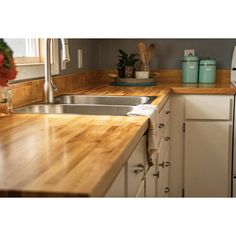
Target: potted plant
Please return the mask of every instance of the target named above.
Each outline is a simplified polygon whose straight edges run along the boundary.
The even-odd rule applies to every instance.
[[[134,58],[137,56],[134,53],[128,54],[122,50],[120,48],[119,50],[119,54],[120,52],[119,59],[119,63],[117,64],[118,68],[119,79],[120,78],[133,78],[134,76],[135,69],[135,65],[138,60],[138,59]]]

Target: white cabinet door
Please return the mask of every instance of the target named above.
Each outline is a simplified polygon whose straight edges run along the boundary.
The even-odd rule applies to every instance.
[[[142,138],[137,145],[135,149],[129,158],[127,166],[128,168],[127,185],[128,197],[135,197],[139,189],[141,182],[142,181],[144,177],[145,167],[145,161],[147,152],[146,149],[146,136],[143,136]]]
[[[157,196],[160,197],[168,197],[169,195],[169,190],[170,192],[169,185],[169,170],[170,162],[169,157],[170,153],[169,149],[169,145],[168,145],[165,152],[163,159],[160,158],[158,161],[158,177],[157,192]]]
[[[231,151],[231,136],[232,128],[230,122],[204,121],[195,121],[191,122],[185,122],[185,152],[184,183],[185,197],[225,197],[230,196]]]
[[[126,173],[125,175],[126,166],[124,166],[112,184],[106,194],[105,197],[125,197],[125,190],[126,184],[125,179]]]
[[[140,185],[140,186],[136,195],[136,197],[145,197],[145,184],[144,180],[143,180]]]
[[[155,171],[155,166],[152,166],[147,173],[145,179],[145,196],[148,197],[155,197],[156,195],[156,179],[157,177],[155,175],[157,171]]]

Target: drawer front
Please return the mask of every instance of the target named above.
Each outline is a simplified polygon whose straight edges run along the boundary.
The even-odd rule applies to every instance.
[[[143,136],[141,140],[139,142],[135,149],[131,155],[128,161],[128,166],[127,164],[128,172],[128,177],[127,175],[128,181],[127,180],[128,185],[127,187],[128,191],[128,197],[135,197],[139,188],[140,184],[143,179],[144,175],[144,169],[146,154],[146,136]]]
[[[164,118],[164,109],[163,109],[158,113],[157,124],[157,137],[158,145],[161,140],[161,138],[164,132],[166,126]]]
[[[164,106],[164,122],[166,125],[169,121],[171,111],[170,110],[170,99],[168,100],[167,101]]]
[[[232,118],[233,102],[233,96],[227,95],[186,95],[185,98],[185,118],[188,119],[195,119],[214,120],[229,120]]]
[[[167,145],[167,149],[164,155],[163,156],[163,163],[160,163],[164,165],[162,166],[158,163],[159,176],[158,181],[157,196],[160,197],[168,197],[169,193],[169,163],[169,145]]]
[[[158,149],[158,160],[159,164],[161,162],[163,162],[165,153],[167,149],[168,144],[170,143],[170,129],[168,124],[165,130],[164,134],[161,140],[160,145]]]

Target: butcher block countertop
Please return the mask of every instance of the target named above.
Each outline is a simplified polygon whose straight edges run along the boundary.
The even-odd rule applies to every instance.
[[[231,84],[226,83],[218,84],[194,84],[172,83],[160,83],[154,86],[147,87],[117,86],[112,86],[108,84],[97,85],[89,86],[85,88],[77,89],[71,92],[72,93],[98,95],[108,95],[139,96],[144,96],[142,95],[150,96],[154,96],[159,95],[159,99],[156,99],[152,104],[157,105],[161,101],[163,97],[170,93],[179,94],[218,94],[231,95],[236,94],[236,88]]]
[[[148,128],[148,118],[142,117],[102,116],[70,115],[54,115],[12,114],[11,116],[5,117],[0,117],[1,124],[0,129],[0,196],[104,196],[109,187],[125,162],[127,161],[135,146]],[[235,94],[236,89],[229,84],[209,85],[163,84],[150,87],[135,87],[111,86],[107,84],[103,84],[79,89],[72,91],[73,94],[108,95],[141,96],[158,96],[151,104],[158,105],[164,104],[170,93],[197,94]]]
[[[1,117],[0,136],[0,196],[104,196],[111,183],[145,132],[148,127],[148,118],[144,117],[101,116],[71,115],[39,115],[15,114],[8,117]]]

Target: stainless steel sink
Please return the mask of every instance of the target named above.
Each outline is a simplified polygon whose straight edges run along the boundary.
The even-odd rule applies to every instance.
[[[150,104],[153,100],[157,98],[156,96],[101,96],[93,95],[95,96],[87,95],[63,95],[55,98],[55,103],[64,104],[92,104],[111,105],[126,105],[135,106],[141,104]]]
[[[98,115],[107,115],[122,116],[126,116],[128,112],[129,112],[135,107],[133,106],[126,106],[118,105],[114,106],[108,105],[81,105],[58,104],[38,104],[36,105],[30,105],[25,107],[19,108],[14,110],[14,113],[20,113],[41,114],[77,114]]]

